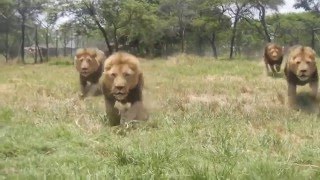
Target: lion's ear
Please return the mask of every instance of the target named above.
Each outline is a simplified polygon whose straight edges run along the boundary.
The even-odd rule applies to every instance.
[[[78,56],[76,55],[74,58],[74,64],[76,64],[78,60]]]
[[[311,48],[310,49],[310,56],[309,54],[310,58],[310,59],[315,60],[316,56],[316,52]]]
[[[99,52],[95,51],[92,51],[94,52],[90,52],[90,54],[91,58],[95,59],[97,57],[97,53]]]

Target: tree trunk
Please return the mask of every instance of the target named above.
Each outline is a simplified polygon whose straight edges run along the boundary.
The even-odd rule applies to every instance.
[[[25,63],[25,55],[24,51],[25,39],[25,22],[26,18],[24,14],[22,14],[21,30],[21,47],[20,52],[21,50],[20,54],[21,52],[21,61],[24,65]]]
[[[73,46],[74,38],[72,29],[69,31],[71,31],[70,36],[71,37],[70,40],[70,48],[71,46],[70,51],[70,55],[72,59],[73,55]]]
[[[240,12],[237,12],[234,23],[233,22],[233,27],[232,32],[230,44],[230,52],[229,59],[232,59],[233,57],[234,47],[236,35],[237,29],[237,24],[239,19],[239,15],[238,13]]]
[[[59,55],[58,48],[58,31],[56,31],[56,57],[60,56]]]
[[[64,47],[63,54],[65,58],[67,55],[67,46],[66,48],[67,44],[67,37],[65,36],[67,36],[65,32],[64,35],[63,39]]]
[[[211,47],[213,51],[213,55],[217,60],[218,57],[216,45],[216,35],[213,31],[211,38],[212,39],[209,39],[211,46]]]
[[[118,46],[119,46],[118,42],[117,33],[117,28],[114,24],[113,26],[114,28],[113,32],[114,40],[114,46],[116,53],[118,50]]]
[[[94,17],[94,20],[102,34],[104,38],[106,44],[110,53],[111,55],[113,51],[113,50],[110,44],[107,34],[106,30],[105,30],[97,19],[98,18]]]
[[[180,34],[179,32],[181,39],[181,53],[184,53],[185,51],[185,32],[184,28],[181,28],[180,30]]]
[[[37,51],[39,52],[40,62],[41,63],[43,63],[43,55],[42,52],[43,54],[42,48],[41,50],[39,46],[37,46]]]
[[[167,42],[164,41],[163,48],[163,52],[164,56],[168,56],[167,47]]]
[[[5,58],[6,64],[8,62],[9,48],[9,28],[7,25],[6,29],[5,44]]]
[[[37,63],[38,51],[39,53],[38,48],[38,35],[37,31],[39,30],[37,30],[38,28],[36,24],[35,31],[35,47],[34,50],[35,50],[34,54],[35,52],[34,57],[34,61],[35,65]]]
[[[106,30],[103,28],[97,17],[95,13],[95,8],[93,4],[91,2],[90,4],[86,2],[84,2],[84,4],[89,12],[89,14],[93,19],[95,23],[98,27],[104,38],[106,44],[108,48],[109,53],[112,54],[113,52],[113,50],[110,44]]]
[[[267,42],[271,42],[271,38],[267,28],[267,25],[265,19],[265,13],[266,15],[265,7],[261,4],[259,4],[260,14],[260,21],[264,31],[265,37],[267,41]]]
[[[204,55],[203,46],[203,38],[200,34],[198,37],[198,44],[197,51],[198,55],[203,56]]]
[[[315,48],[315,31],[316,30],[312,29],[312,35],[311,42],[311,46],[314,50]]]
[[[46,52],[47,50],[46,57],[46,62],[48,62],[49,58],[49,26],[47,26],[46,33],[45,42],[46,40]]]

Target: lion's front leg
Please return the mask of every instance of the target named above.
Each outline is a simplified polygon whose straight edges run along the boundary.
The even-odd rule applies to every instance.
[[[266,69],[266,70],[267,75],[270,71],[269,65],[266,59],[264,59],[264,61]]]
[[[272,73],[274,74],[278,71],[276,71],[274,66],[276,65],[270,65]]]
[[[123,107],[121,110],[118,108],[120,112],[121,116],[121,122],[128,122],[134,120],[147,120],[149,116],[148,113],[144,107],[142,102],[140,101],[139,101],[132,104],[126,104],[121,106]]]
[[[310,82],[310,84],[309,84],[312,91],[311,90],[312,98],[316,99],[317,98],[318,88],[318,82],[317,81],[315,82]]]
[[[87,95],[89,91],[88,83],[87,82],[84,78],[80,76],[80,87],[81,91],[80,98],[85,98]]]
[[[296,105],[296,85],[291,83],[288,83],[288,105],[291,107],[295,107]]]
[[[106,113],[109,120],[109,122],[111,126],[115,126],[120,125],[120,114],[117,108],[114,107],[114,103],[113,103],[107,99],[105,98]]]

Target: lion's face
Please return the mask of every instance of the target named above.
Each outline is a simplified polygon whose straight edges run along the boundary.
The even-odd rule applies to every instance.
[[[276,61],[277,60],[282,56],[282,48],[275,45],[270,45],[267,49],[267,53],[271,59]]]
[[[130,67],[130,65],[128,64],[115,64],[106,69],[104,73],[105,75],[105,79],[109,85],[108,89],[109,88],[111,93],[116,99],[120,101],[125,99],[128,95],[130,90],[136,87],[139,81],[139,72],[136,71],[137,68]]]
[[[315,53],[311,48],[306,47],[302,49],[298,49],[292,52],[292,55],[290,59],[289,60],[289,67],[292,72],[302,81],[305,81],[309,79],[316,70]]]
[[[77,54],[75,58],[76,69],[77,69],[79,73],[83,76],[88,76],[98,70],[99,66],[99,64],[97,60],[94,58],[96,58],[96,54],[89,53],[83,52],[84,53]]]

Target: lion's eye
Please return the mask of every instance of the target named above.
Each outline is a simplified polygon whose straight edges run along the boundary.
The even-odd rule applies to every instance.
[[[308,64],[312,63],[310,61],[306,61],[307,65]]]
[[[131,75],[128,73],[124,73],[124,75],[123,73],[124,77],[129,77]]]
[[[110,76],[114,78],[115,76],[116,78],[116,73],[111,73]]]
[[[301,62],[302,61],[297,61],[296,64],[300,64]]]

